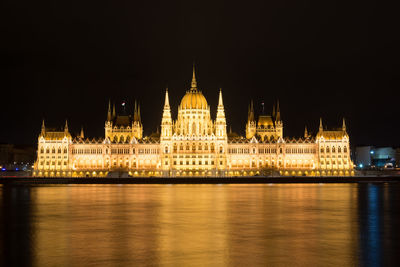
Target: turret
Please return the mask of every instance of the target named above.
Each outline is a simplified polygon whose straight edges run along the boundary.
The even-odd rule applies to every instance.
[[[115,102],[113,105],[112,118],[113,120],[116,116],[115,104]]]
[[[165,95],[165,100],[164,105],[162,118],[161,125],[161,139],[167,139],[171,138],[172,134],[172,119],[169,101],[168,88],[166,88]]]
[[[107,121],[111,121],[112,117],[110,116],[112,116],[111,111],[111,104],[109,99],[108,108],[107,117]]]
[[[280,109],[279,104],[279,100],[277,101],[276,116],[276,122],[281,122]]]
[[[226,138],[227,134],[226,133],[226,121],[224,109],[222,94],[222,90],[220,89],[219,93],[219,97],[217,109],[216,124],[215,122],[216,132],[216,136],[220,138]]]
[[[322,132],[323,130],[322,118],[320,118],[319,131]]]
[[[143,135],[143,127],[141,122],[140,111],[140,105],[137,104],[136,100],[135,99],[134,115],[132,125],[132,132],[133,136],[137,139],[142,139]]]
[[[277,101],[276,110],[276,115],[275,122],[276,134],[278,138],[281,137],[283,137],[283,123],[281,119],[280,108],[279,104],[279,100]]]
[[[45,122],[43,118],[41,129],[41,135],[44,136],[46,131],[45,126]]]
[[[249,107],[248,116],[248,122],[250,122],[255,121],[254,108],[253,104],[253,100],[251,100],[251,103]]]
[[[248,114],[248,120],[246,126],[246,138],[249,139],[253,137],[256,133],[256,123],[255,119],[253,102],[252,100],[251,103],[249,107]]]
[[[275,120],[276,116],[275,104],[275,102],[273,105],[272,114],[272,116]]]
[[[80,138],[84,139],[84,131],[83,126],[81,127]]]
[[[65,121],[64,132],[67,133],[68,133],[68,124],[67,120]]]
[[[304,138],[308,138],[309,136],[307,128],[307,126],[305,126],[304,134]]]
[[[346,129],[345,118],[343,118],[342,127],[342,129],[345,133],[346,131]]]

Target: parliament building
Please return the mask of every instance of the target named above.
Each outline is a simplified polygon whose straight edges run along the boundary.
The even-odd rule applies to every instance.
[[[109,103],[104,138],[85,138],[83,131],[77,136],[72,136],[66,122],[63,130],[57,131],[45,128],[44,120],[38,139],[37,159],[34,165],[33,175],[49,177],[65,176],[72,177],[111,177],[116,173],[134,177],[185,177],[189,176],[212,177],[261,176],[267,175],[308,176],[349,176],[354,174],[353,163],[350,158],[350,146],[344,118],[341,129],[325,130],[321,119],[318,133],[314,136],[310,135],[305,128],[304,138],[288,138],[283,135],[283,123],[278,102],[271,115],[261,114],[256,118],[252,102],[249,107],[247,122],[245,126],[245,137],[228,132],[223,101],[222,91],[220,90],[215,120],[211,117],[210,108],[202,92],[198,89],[194,70],[190,89],[186,91],[178,107],[177,119],[172,119],[168,91],[165,92],[165,99],[161,123],[161,131],[149,136],[143,136],[143,126],[140,113],[140,107],[135,102],[134,115],[116,114],[115,107]]]

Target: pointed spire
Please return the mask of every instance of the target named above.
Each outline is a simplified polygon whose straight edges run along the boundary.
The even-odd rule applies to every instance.
[[[137,112],[138,122],[141,123],[140,107],[140,104],[138,104],[138,108]]]
[[[232,134],[232,127],[230,125],[230,128],[229,133]]]
[[[345,131],[346,131],[345,117],[344,119],[343,117],[342,130]]]
[[[308,133],[307,126],[305,126],[304,137],[307,138],[309,137]]]
[[[108,108],[107,117],[107,121],[111,121],[111,103],[109,99]]]
[[[81,128],[80,136],[83,140],[84,136],[84,132],[83,125]]]
[[[113,109],[112,114],[112,118],[115,118],[116,117],[115,104],[114,102],[113,104]]]
[[[64,132],[67,133],[68,131],[68,123],[66,119],[65,123]]]
[[[252,99],[250,105],[249,110],[248,119],[249,123],[251,121],[255,121],[254,110],[253,101]]]
[[[133,120],[135,121],[139,120],[137,118],[137,102],[135,99],[134,104],[134,116]]]
[[[276,116],[275,103],[273,105],[272,113],[272,117],[275,118]]]
[[[44,135],[46,130],[45,127],[45,121],[43,118],[42,123],[41,130],[41,134]]]
[[[165,96],[165,100],[164,107],[169,107],[169,99],[168,88],[166,88]]]
[[[222,90],[220,87],[219,95],[218,106],[221,107],[222,106],[223,107],[222,91]]]
[[[195,76],[195,65],[193,62],[193,73],[191,85],[191,91],[196,91],[197,89],[197,84]]]
[[[280,113],[279,100],[277,101],[276,114],[276,121],[281,121]]]
[[[320,117],[320,122],[319,129],[320,131],[324,131],[323,130],[322,117],[321,119]]]

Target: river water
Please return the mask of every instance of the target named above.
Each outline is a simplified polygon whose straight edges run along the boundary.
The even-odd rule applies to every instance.
[[[400,184],[388,184],[276,184],[254,185],[74,185],[52,186],[0,186],[0,233],[2,266],[249,266],[400,266]]]

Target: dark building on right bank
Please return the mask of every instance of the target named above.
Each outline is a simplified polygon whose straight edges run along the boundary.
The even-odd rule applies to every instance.
[[[363,146],[362,146],[355,147],[355,163],[358,169],[390,169],[399,168],[400,164],[400,148],[388,147]]]

